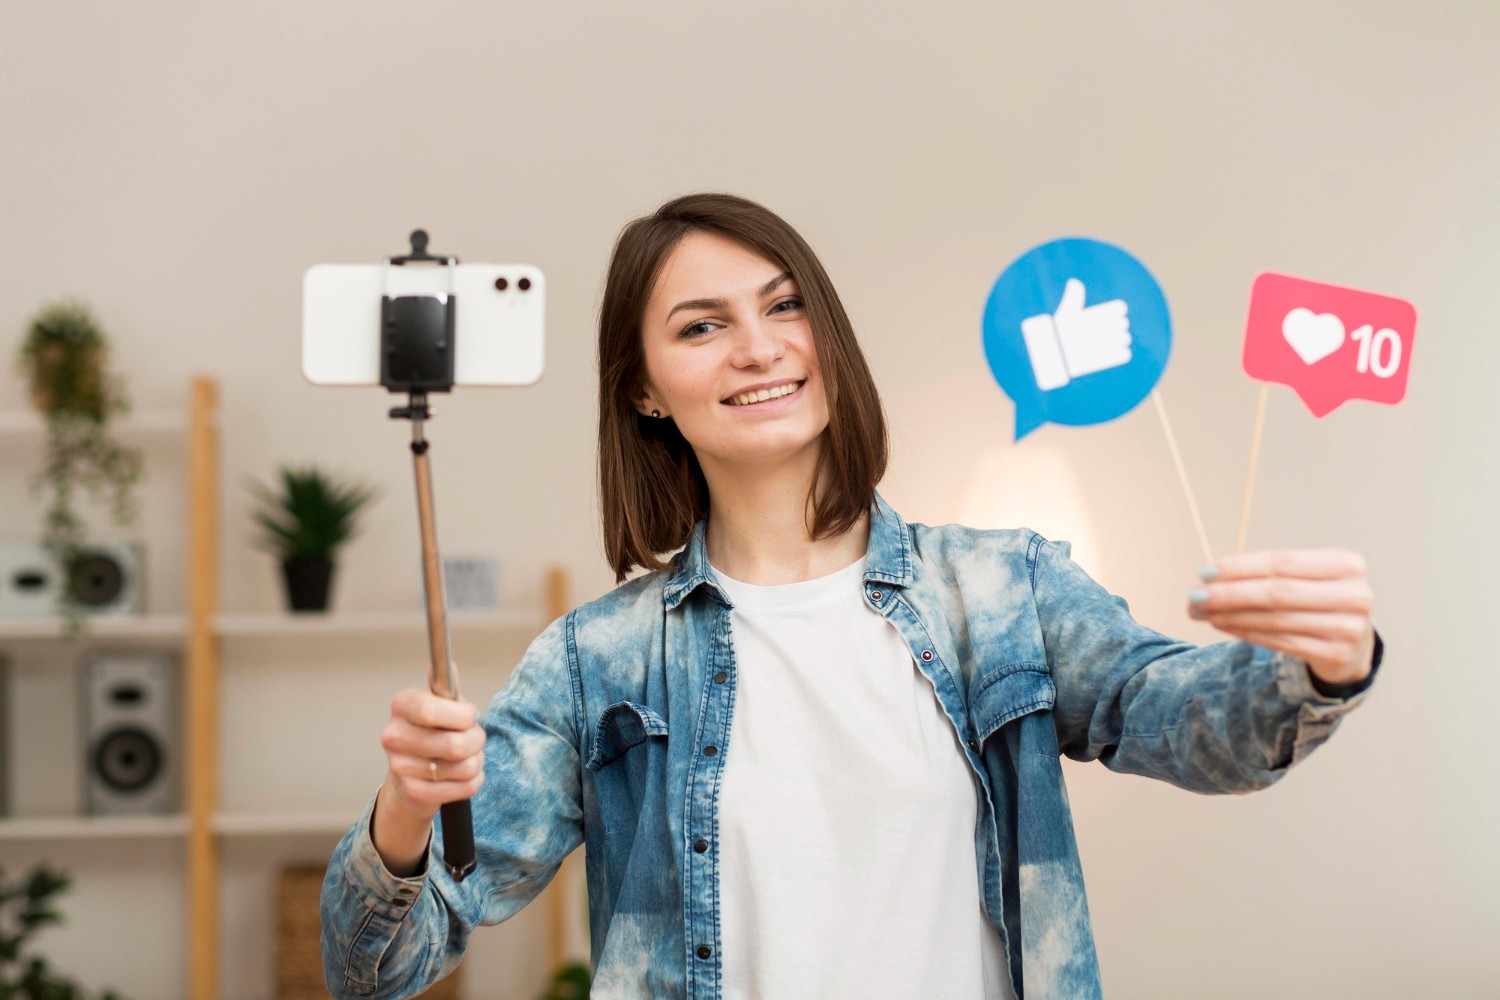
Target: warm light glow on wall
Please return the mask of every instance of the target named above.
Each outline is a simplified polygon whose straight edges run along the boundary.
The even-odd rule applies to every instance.
[[[1042,442],[1028,441],[991,448],[976,455],[972,474],[960,502],[959,522],[977,528],[1031,528],[1050,540],[1072,542],[1072,558],[1097,580],[1100,576],[1099,552],[1084,494],[1070,458],[1058,448]]]

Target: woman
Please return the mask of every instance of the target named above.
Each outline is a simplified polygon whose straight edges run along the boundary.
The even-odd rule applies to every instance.
[[[595,997],[1098,997],[1099,976],[1058,754],[1212,793],[1265,788],[1327,738],[1372,680],[1382,649],[1369,617],[1372,597],[1359,555],[1334,549],[1253,553],[1221,559],[1191,612],[1239,639],[1198,647],[1149,630],[1069,559],[1069,547],[1024,528],[988,531],[907,523],[874,491],[886,465],[886,431],[878,394],[837,296],[813,252],[781,218],[744,199],[708,193],[676,199],[623,230],[611,260],[600,320],[600,478],[606,551],[619,583],[638,565],[650,571],[555,621],[537,638],[486,712],[415,689],[397,694],[383,739],[390,770],[367,812],[337,846],[323,889],[324,956],[329,988],[338,996],[408,996],[454,967],[475,924],[503,921],[537,895],[572,849],[585,843]],[[430,857],[440,804],[471,797],[478,869],[458,885]]]

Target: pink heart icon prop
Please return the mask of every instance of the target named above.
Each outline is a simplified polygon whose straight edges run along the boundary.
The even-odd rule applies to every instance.
[[[1415,335],[1416,313],[1411,303],[1394,297],[1268,272],[1258,276],[1253,285],[1242,356],[1244,371],[1254,379],[1287,385],[1295,391],[1315,416],[1323,417],[1351,398],[1394,404],[1404,397]]]

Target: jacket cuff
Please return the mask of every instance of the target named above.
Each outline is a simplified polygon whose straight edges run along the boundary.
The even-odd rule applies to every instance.
[[[398,923],[411,909],[426,883],[433,838],[429,830],[428,847],[423,859],[421,871],[408,878],[397,877],[388,870],[374,845],[371,833],[375,803],[378,796],[378,788],[358,825],[358,832],[353,840],[346,872],[347,881],[366,908]]]

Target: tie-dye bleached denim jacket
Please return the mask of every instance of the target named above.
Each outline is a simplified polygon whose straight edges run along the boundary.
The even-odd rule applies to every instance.
[[[713,583],[702,523],[668,570],[640,576],[553,622],[536,638],[480,720],[488,734],[485,785],[471,802],[478,869],[457,885],[442,869],[440,818],[424,873],[402,880],[386,871],[369,838],[372,802],[334,851],[322,891],[323,955],[328,987],[338,997],[404,997],[416,993],[458,964],[473,926],[506,920],[540,892],[572,849],[585,844],[594,997],[719,998],[722,994],[718,808],[723,768],[734,751],[733,716],[737,678],[728,599]],[[1329,737],[1375,675],[1340,697],[1320,695],[1302,661],[1234,639],[1202,647],[1172,639],[1133,621],[1124,600],[1110,594],[1070,559],[1070,545],[1022,529],[986,530],[907,523],[875,494],[863,587],[866,606],[895,624],[934,689],[981,790],[974,845],[981,899],[1006,948],[1015,993],[1024,1000],[1097,997],[1102,989],[1059,755],[1161,779],[1200,793],[1241,793],[1269,786]]]

